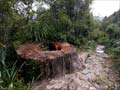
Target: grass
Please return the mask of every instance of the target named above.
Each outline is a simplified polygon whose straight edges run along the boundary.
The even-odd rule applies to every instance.
[[[5,50],[5,48],[0,48],[0,90],[30,90],[28,85],[25,84],[23,80],[19,79],[18,79],[17,75],[20,68],[20,67],[17,66],[17,60],[14,60],[14,62],[11,62],[11,60],[6,61],[6,54],[7,54]],[[11,65],[6,65],[9,63]]]

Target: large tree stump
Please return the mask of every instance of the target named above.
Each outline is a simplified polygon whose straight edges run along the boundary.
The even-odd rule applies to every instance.
[[[22,56],[21,57],[29,60],[30,59],[36,62],[37,61],[41,64],[42,68],[42,72],[44,72],[43,76],[48,77],[54,77],[61,76],[67,73],[71,73],[78,70],[82,69],[82,64],[80,59],[77,54],[75,47],[71,45],[68,43],[55,43],[51,42],[53,43],[49,43],[45,44],[48,45],[49,50],[43,50],[39,47],[41,47],[40,44],[34,44],[32,43],[21,45],[17,50],[18,55]]]

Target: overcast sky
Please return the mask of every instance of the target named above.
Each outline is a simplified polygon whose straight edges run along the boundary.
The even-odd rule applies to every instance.
[[[109,16],[110,15],[116,11],[118,11],[120,8],[120,0],[94,0],[94,1],[92,5],[92,11],[94,16],[102,16],[100,17]]]

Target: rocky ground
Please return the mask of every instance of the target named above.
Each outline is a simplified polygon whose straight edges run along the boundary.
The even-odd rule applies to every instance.
[[[74,73],[70,74],[66,74],[66,75],[61,77],[48,80],[45,80],[41,82],[37,82],[33,84],[32,89],[33,90],[119,90],[117,77],[117,73],[113,65],[114,65],[112,61],[108,56],[108,55],[103,52],[101,53],[97,52],[93,53],[86,52],[83,52],[79,53],[79,58],[83,58],[79,60],[83,60],[84,69]]]

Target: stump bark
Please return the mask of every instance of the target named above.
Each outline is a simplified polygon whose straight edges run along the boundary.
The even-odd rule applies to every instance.
[[[62,44],[55,45],[54,49],[56,48],[56,50],[52,51],[41,51],[41,50],[38,46],[38,44],[29,44],[21,46],[17,51],[18,54],[22,57],[26,59],[32,59],[32,61],[41,63],[37,66],[40,68],[37,68],[38,70],[34,70],[37,72],[33,72],[37,74],[38,71],[39,71],[38,76],[42,71],[43,75],[42,73],[43,78],[56,77],[62,76],[67,73],[72,73],[78,70],[82,69],[82,63],[76,51],[75,47],[74,47],[71,45],[67,43],[60,43]],[[26,73],[29,67],[28,68],[26,64],[26,67],[24,67],[25,72],[23,73]],[[58,47],[59,50],[57,50]],[[41,65],[41,67],[38,66]],[[53,44],[52,47],[53,49]],[[36,65],[35,67],[37,67]]]

